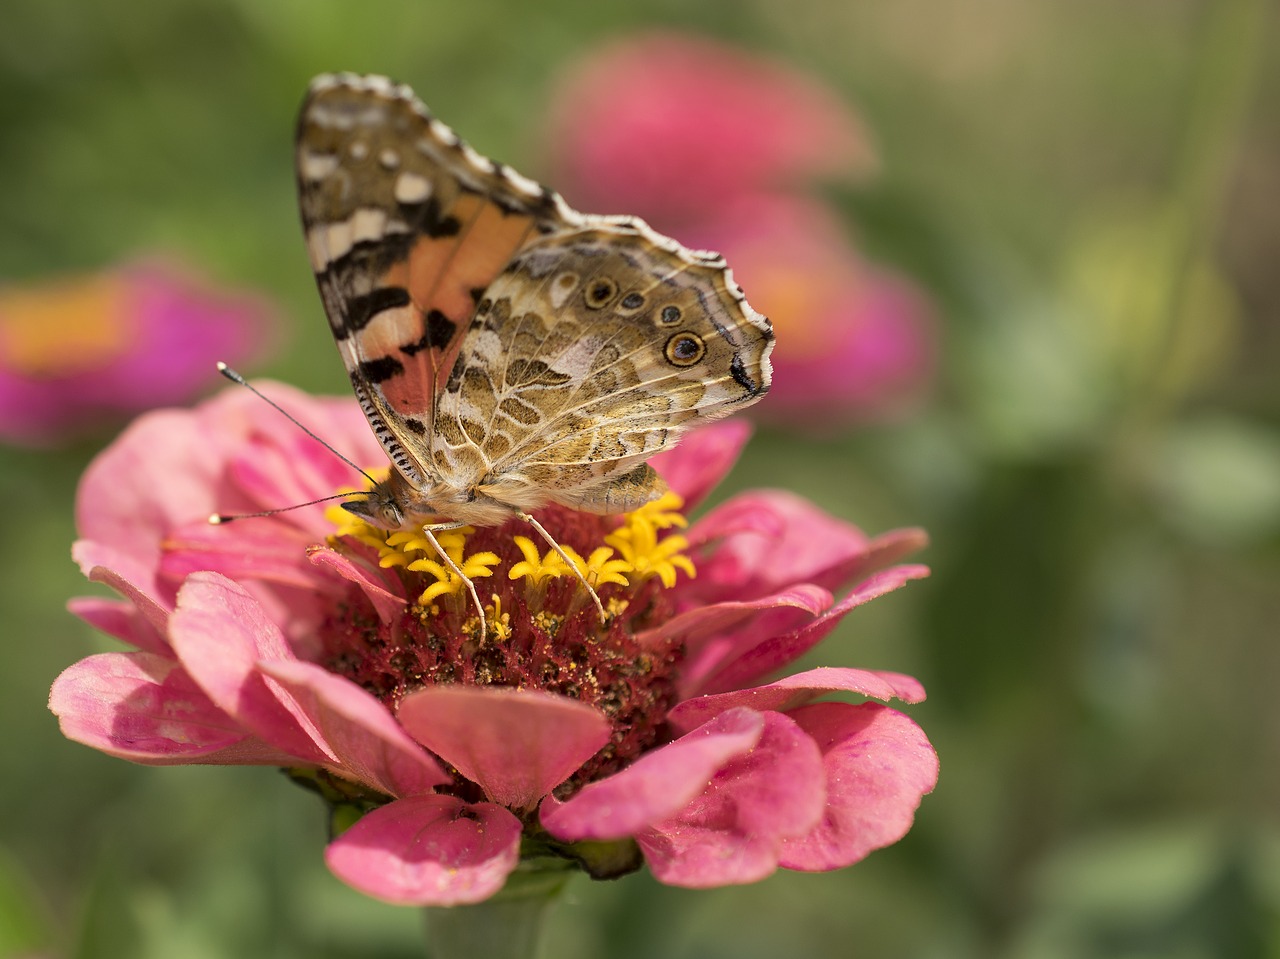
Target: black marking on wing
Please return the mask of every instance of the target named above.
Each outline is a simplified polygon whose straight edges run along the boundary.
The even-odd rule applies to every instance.
[[[420,420],[415,418],[407,417],[401,420],[402,425],[412,432],[419,436],[425,435],[426,431],[426,425]]]
[[[462,224],[455,215],[443,215],[438,197],[432,196],[419,204],[401,204],[400,208],[410,225],[425,235],[432,238],[445,238],[455,236],[461,231]]]
[[[347,303],[344,319],[345,330],[350,333],[358,332],[366,327],[373,317],[386,310],[403,307],[412,303],[408,290],[402,287],[383,287],[353,298]]]
[[[418,340],[401,346],[400,350],[411,357],[424,350],[444,349],[452,339],[458,325],[436,308],[428,311],[425,317],[425,330]]]
[[[750,397],[756,397],[766,392],[747,372],[740,355],[735,354],[730,364],[730,371],[734,380],[747,390]]]
[[[375,383],[381,383],[403,373],[405,368],[399,360],[391,356],[385,356],[377,358],[359,361],[359,372],[367,381]]]

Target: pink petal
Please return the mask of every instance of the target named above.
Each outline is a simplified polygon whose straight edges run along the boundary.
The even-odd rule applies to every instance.
[[[655,877],[666,884],[700,888],[757,881],[775,871],[783,839],[807,835],[821,819],[825,800],[825,778],[820,751],[811,738],[790,719],[778,713],[767,713],[765,731],[755,749],[731,762],[716,774],[705,791],[675,816],[637,835],[637,841]]]
[[[168,580],[181,581],[195,571],[217,570],[232,579],[255,579],[308,589],[323,589],[326,583],[305,560],[305,550],[315,542],[316,538],[291,524],[268,518],[247,519],[232,523],[213,525],[204,518],[183,524],[171,531],[165,542],[166,549],[160,561],[160,571]]]
[[[697,606],[673,617],[659,627],[638,635],[638,642],[656,645],[659,641],[678,640],[690,647],[696,648],[709,637],[740,627],[744,621],[756,619],[762,614],[781,609],[802,610],[804,622],[833,605],[833,598],[828,591],[808,584],[803,584],[776,594],[748,601],[730,601],[704,606]]]
[[[359,587],[369,599],[381,621],[388,624],[399,619],[407,605],[406,599],[390,591],[387,587],[391,577],[381,578],[374,571],[363,565],[355,562],[349,557],[332,549],[316,546],[307,550],[307,558],[318,568],[331,571]]]
[[[396,800],[367,814],[326,849],[326,861],[335,875],[360,891],[387,902],[400,905],[445,906],[479,902],[499,891],[518,862],[521,823],[504,808],[489,803],[467,804],[451,796],[429,795]]]
[[[172,653],[166,639],[138,609],[134,604],[126,601],[93,596],[72,598],[67,605],[69,611],[96,629],[125,642],[141,650],[171,657]]]
[[[380,702],[355,684],[314,664],[296,661],[262,662],[260,669],[280,684],[300,707],[339,762],[339,771],[390,795],[405,796],[429,792],[433,787],[450,781],[449,775],[409,736]]]
[[[169,597],[161,599],[154,572],[132,558],[106,545],[86,540],[79,540],[72,546],[72,556],[88,579],[107,585],[130,601],[158,634],[167,635],[168,618],[172,607]]]
[[[806,704],[823,695],[833,692],[851,692],[884,700],[895,698],[914,703],[925,699],[923,687],[914,678],[897,673],[833,667],[821,667],[793,675],[767,685],[698,697],[679,703],[668,715],[668,720],[676,730],[694,729],[727,711],[743,707],[761,711],[787,711]]]
[[[728,472],[736,461],[752,432],[750,424],[742,419],[707,425],[684,437],[676,448],[655,455],[649,462],[671,488],[684,499],[686,510],[699,504]]]
[[[899,566],[877,573],[858,585],[848,596],[812,622],[799,629],[758,642],[728,658],[712,672],[681,692],[685,699],[700,694],[721,692],[738,688],[760,676],[766,675],[794,660],[825,638],[848,612],[870,600],[897,589],[909,581],[929,575],[926,566]]]
[[[764,490],[744,493],[717,507],[696,523],[690,533],[691,541],[720,540],[711,552],[698,560],[698,576],[685,591],[706,601],[768,594],[799,582],[809,582],[835,592],[855,578],[925,543],[923,531],[902,529],[870,541],[861,530],[823,512],[807,500],[784,491]],[[779,532],[754,533],[752,528]],[[751,525],[744,525],[744,517],[751,517]]]
[[[50,692],[49,707],[58,718],[64,736],[118,758],[151,765],[192,764],[287,764],[289,757],[252,738],[234,720],[216,707],[172,659],[147,653],[107,653],[88,657],[65,670],[55,681]]]
[[[755,747],[765,728],[764,716],[747,710],[735,710],[719,716],[684,737],[648,753],[617,774],[589,784],[563,804],[549,796],[542,804],[541,823],[551,834],[566,841],[618,839],[629,836],[654,823],[676,815],[705,789],[708,781],[725,764]]]
[[[330,765],[334,761],[321,736],[292,699],[256,667],[260,660],[290,660],[294,658],[278,628],[244,588],[215,572],[199,572],[189,577],[179,592],[178,605],[171,618],[170,633],[175,652],[189,674],[214,703],[262,739],[308,763]]]
[[[163,537],[178,523],[206,516],[215,508],[212,493],[218,464],[216,456],[211,456],[207,436],[195,427],[195,418],[190,411],[162,410],[142,415],[90,464],[79,485],[76,508],[77,527],[84,538],[108,544],[145,565],[157,562]]]
[[[397,718],[413,737],[469,779],[480,785],[491,800],[514,809],[531,808],[608,742],[611,730],[607,719],[595,709],[562,696],[538,691],[493,687],[453,686],[431,686],[405,697],[400,706]]]
[[[806,836],[789,838],[784,843],[780,864],[787,868],[810,871],[836,869],[857,861],[873,850],[896,842],[909,830],[922,797],[936,786],[938,771],[937,755],[919,727],[899,712],[877,704],[821,703],[799,709],[790,714],[821,748],[827,777],[827,806],[822,822]]]

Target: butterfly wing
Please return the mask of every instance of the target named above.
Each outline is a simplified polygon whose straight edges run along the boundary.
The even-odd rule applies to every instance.
[[[768,320],[750,308],[718,254],[690,251],[632,218],[585,216],[569,208],[557,194],[479,155],[430,114],[408,89],[381,78],[344,75],[318,77],[302,109],[297,140],[297,176],[307,246],[332,330],[366,417],[399,473],[418,492],[431,486],[457,505],[474,497],[524,510],[550,501],[605,513],[632,508],[658,495],[662,484],[644,462],[688,429],[753,402],[768,390],[773,336]]]
[[[630,509],[660,494],[663,487],[644,462],[695,425],[720,418],[759,399],[770,387],[773,334],[768,320],[750,307],[718,254],[690,251],[632,218],[583,217],[582,226],[529,242],[485,291],[437,410],[433,455],[441,473],[475,477],[483,495],[527,508],[547,500],[603,513]]]
[[[430,474],[436,398],[461,349],[470,321],[483,292],[528,240],[565,228],[574,215],[557,195],[477,154],[430,114],[412,92],[383,78],[344,74],[315,79],[300,114],[296,150],[298,191],[307,247],[330,325],[357,396],[373,430],[395,466],[414,487],[423,488]]]

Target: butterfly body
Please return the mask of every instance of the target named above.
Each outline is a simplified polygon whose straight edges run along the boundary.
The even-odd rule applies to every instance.
[[[634,218],[582,215],[556,194],[478,154],[427,112],[409,89],[381,78],[344,75],[318,77],[303,107],[298,130],[297,175],[307,247],[333,333],[359,403],[394,467],[388,479],[346,507],[385,530],[449,524],[494,525],[550,503],[598,513],[626,512],[661,496],[666,487],[646,461],[691,428],[753,403],[768,391],[773,333],[767,319],[750,308],[718,254],[690,251]]]

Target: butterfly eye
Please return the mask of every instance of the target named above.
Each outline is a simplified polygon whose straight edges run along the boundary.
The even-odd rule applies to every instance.
[[[672,305],[668,305],[662,309],[660,316],[660,320],[663,325],[673,325],[679,322],[682,317],[682,312],[679,307]]]
[[[586,305],[593,309],[601,309],[610,303],[618,292],[618,286],[611,278],[601,277],[591,281],[584,294]]]
[[[664,352],[667,359],[671,364],[680,367],[686,367],[694,365],[702,359],[706,351],[705,342],[699,337],[690,333],[680,333],[673,336],[667,341]]]

